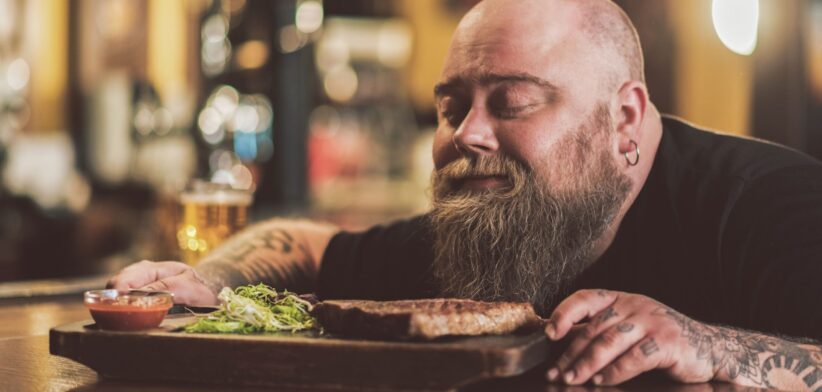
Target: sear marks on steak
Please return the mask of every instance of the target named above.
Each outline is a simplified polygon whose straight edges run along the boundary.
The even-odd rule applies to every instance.
[[[413,339],[432,339],[440,337],[457,335],[470,336],[489,334],[505,334],[514,332],[522,328],[532,328],[541,325],[542,320],[537,316],[531,304],[527,303],[499,302],[484,302],[462,299],[424,299],[418,300],[380,301],[358,300],[328,300],[315,305],[311,313],[325,330],[331,333],[348,336],[378,339],[404,340]]]

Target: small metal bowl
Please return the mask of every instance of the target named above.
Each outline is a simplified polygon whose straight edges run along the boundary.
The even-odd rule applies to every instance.
[[[144,330],[158,327],[162,322],[167,312],[173,305],[173,293],[161,291],[132,290],[123,292],[112,289],[92,290],[84,293],[84,302],[96,323],[101,329],[122,331],[133,331]]]

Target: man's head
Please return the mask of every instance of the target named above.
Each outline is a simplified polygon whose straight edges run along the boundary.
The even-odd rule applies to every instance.
[[[466,15],[455,32],[440,81],[435,90],[439,122],[434,148],[435,173],[434,180],[435,271],[446,294],[484,299],[529,300],[547,308],[592,257],[598,242],[612,226],[632,187],[631,168],[623,158],[639,135],[647,98],[642,71],[642,58],[635,32],[622,11],[607,0],[485,0]]]

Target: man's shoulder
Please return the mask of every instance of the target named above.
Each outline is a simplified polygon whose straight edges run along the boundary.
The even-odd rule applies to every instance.
[[[350,242],[358,246],[383,247],[403,247],[407,246],[415,248],[427,243],[431,240],[430,220],[428,214],[421,214],[374,225],[360,230],[343,230],[337,233],[331,241],[335,243],[344,242]]]
[[[812,166],[822,167],[822,162],[801,152],[782,145],[755,138],[725,134],[699,127],[677,117],[665,115],[663,119],[664,136],[665,142],[664,153],[675,159],[681,169],[695,174],[739,179],[747,182],[766,175],[787,169]]]

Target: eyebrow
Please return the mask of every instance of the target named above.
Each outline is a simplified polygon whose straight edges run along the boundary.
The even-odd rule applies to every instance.
[[[556,92],[560,90],[559,87],[548,81],[531,74],[525,73],[509,73],[503,74],[487,73],[479,76],[470,78],[470,80],[479,82],[480,85],[485,86],[497,83],[528,83],[536,85],[551,92]],[[451,78],[443,82],[436,84],[434,88],[434,96],[437,98],[447,95],[452,94],[456,91],[460,90],[462,86],[468,84],[468,80],[460,77]]]

